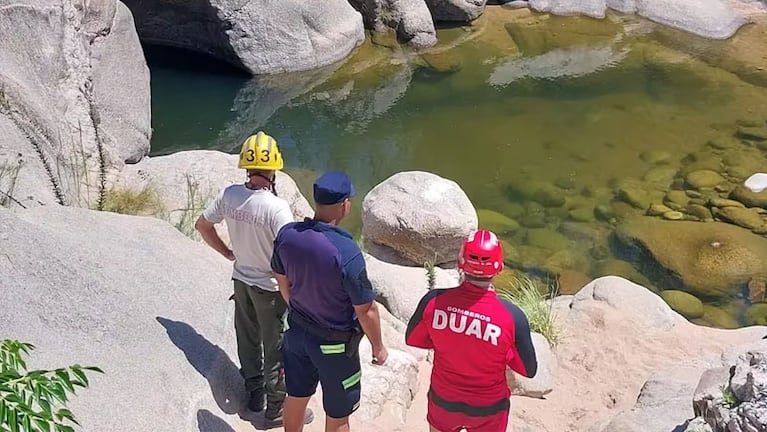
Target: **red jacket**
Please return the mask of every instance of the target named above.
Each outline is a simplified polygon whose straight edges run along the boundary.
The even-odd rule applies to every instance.
[[[506,366],[526,377],[533,377],[537,370],[537,362],[527,318],[518,306],[497,297],[494,291],[464,282],[457,288],[432,290],[423,297],[409,322],[406,335],[406,345],[434,350],[434,356],[430,395],[433,401],[451,411],[462,411],[469,415],[491,415],[488,409],[493,406],[507,407],[510,394],[505,375]]]

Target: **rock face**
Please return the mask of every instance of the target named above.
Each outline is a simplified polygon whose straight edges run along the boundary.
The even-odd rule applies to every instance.
[[[95,204],[99,165],[102,160],[107,170],[118,168],[125,162],[136,162],[148,153],[151,133],[149,74],[130,11],[117,0],[105,0],[94,2],[53,0],[17,1],[0,0],[0,148],[0,166],[22,162],[14,193],[15,198],[25,206],[57,202],[82,205]]]
[[[635,13],[658,23],[676,28],[708,38],[717,39],[726,39],[733,35],[740,27],[746,23],[746,19],[724,0],[681,0],[671,3],[661,0],[589,0],[585,1],[565,0],[530,0],[529,4],[532,9],[543,12],[548,12],[558,15],[584,15],[596,18],[604,18],[608,7],[623,13]]]
[[[454,262],[460,249],[463,238],[478,227],[478,217],[473,205],[461,188],[455,182],[430,173],[418,171],[397,173],[373,188],[364,198],[362,209],[363,234],[366,240],[391,248],[416,265],[421,266],[428,261],[438,264]]]
[[[428,291],[428,284],[426,270],[421,267],[410,267],[391,264],[380,260],[370,255],[366,254],[365,258],[367,267],[368,276],[381,301],[393,315],[406,324],[415,311],[419,301]],[[459,282],[457,271],[435,268],[435,288],[448,288],[457,286]]]
[[[345,0],[330,0],[319,2],[309,2],[294,0],[278,1],[259,0],[246,2],[231,0],[206,0],[191,2],[140,0],[125,0],[135,16],[139,37],[148,42],[181,47],[216,57],[256,74],[272,73],[313,69],[340,61],[364,40],[364,29],[361,15]]]
[[[515,373],[508,367],[506,371],[507,382],[514,396],[524,396],[534,398],[543,398],[553,390],[552,374],[556,364],[556,357],[553,356],[551,347],[545,337],[537,333],[533,333],[533,343],[535,350],[538,367],[536,374],[533,378],[527,378]]]
[[[767,240],[744,229],[733,225],[717,222],[706,223],[705,229],[701,229],[700,223],[684,221],[665,221],[648,218],[640,218],[626,223],[617,232],[618,238],[627,246],[639,246],[640,255],[648,252],[649,256],[669,272],[665,275],[668,287],[683,287],[702,297],[725,297],[734,295],[755,275],[767,273],[767,262],[763,257],[767,256]]]
[[[391,29],[395,30],[400,39],[416,47],[429,47],[437,43],[435,26],[430,12],[425,0],[348,0],[362,14],[366,27],[378,31],[387,31]]]
[[[759,349],[746,352],[739,356],[731,374],[728,368],[711,369],[702,375],[693,403],[695,413],[707,423],[714,432],[746,432],[767,430],[767,353],[767,344]]]
[[[192,218],[192,225],[201,212],[222,189],[232,184],[245,181],[244,170],[237,168],[238,156],[216,151],[200,150],[177,152],[167,156],[147,157],[138,164],[126,166],[113,187],[120,189],[142,190],[147,187],[157,192],[168,220],[175,225],[183,218]],[[293,179],[286,173],[278,170],[276,183],[277,195],[289,203],[296,219],[301,221],[305,217],[312,217],[315,212],[301,193]]]
[[[487,0],[426,0],[431,11],[435,21],[456,22],[467,22],[472,21],[480,16],[484,11]]]
[[[90,375],[91,387],[80,391],[70,405],[85,432],[123,429],[126,424],[138,432],[168,432],[182,430],[228,431],[254,429],[237,414],[244,414],[245,394],[238,370],[232,304],[228,299],[231,289],[231,264],[205,245],[193,242],[166,223],[154,218],[130,216],[59,206],[48,206],[14,213],[0,208],[0,270],[6,307],[0,309],[0,335],[36,344],[29,367],[56,367],[75,363],[100,366],[107,373]],[[393,430],[398,430],[417,386],[417,358],[404,348],[403,324],[383,312],[382,329],[391,357],[384,368],[370,365],[370,345],[365,341],[361,346],[363,369],[363,400],[355,420],[364,431],[384,421]],[[323,422],[316,420],[305,429],[309,432],[322,430]],[[321,414],[321,393],[309,405]],[[159,417],[145,415],[148,410],[165,413]]]

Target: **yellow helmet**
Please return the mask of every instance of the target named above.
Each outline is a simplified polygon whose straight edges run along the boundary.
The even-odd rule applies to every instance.
[[[283,160],[275,139],[261,131],[256,134],[249,136],[243,143],[241,148],[238,168],[245,169],[280,170],[283,168]]]

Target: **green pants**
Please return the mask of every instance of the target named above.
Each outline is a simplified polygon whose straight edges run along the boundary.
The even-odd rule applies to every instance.
[[[281,373],[281,351],[286,305],[280,293],[267,291],[255,286],[250,286],[234,278],[235,326],[241,372],[248,392],[261,388],[266,390],[268,409],[280,409],[286,394],[284,378]]]

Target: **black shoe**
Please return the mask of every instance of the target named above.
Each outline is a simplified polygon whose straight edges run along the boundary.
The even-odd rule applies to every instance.
[[[260,412],[264,410],[265,404],[265,394],[264,390],[255,390],[250,392],[250,396],[247,405],[248,409],[254,412]]]
[[[281,409],[275,414],[269,413],[265,414],[265,428],[269,429],[283,426],[283,410]],[[304,424],[310,424],[314,419],[313,411],[307,407],[304,418]]]

